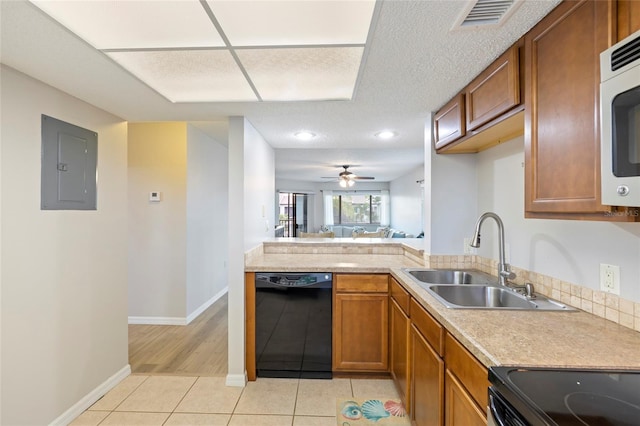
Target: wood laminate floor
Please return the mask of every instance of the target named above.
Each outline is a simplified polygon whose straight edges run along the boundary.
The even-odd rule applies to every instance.
[[[225,376],[227,372],[228,341],[227,335],[228,319],[228,311],[227,294],[217,301],[191,323],[185,326],[145,325],[129,325],[129,361],[133,373],[144,374],[159,374],[189,376]]]

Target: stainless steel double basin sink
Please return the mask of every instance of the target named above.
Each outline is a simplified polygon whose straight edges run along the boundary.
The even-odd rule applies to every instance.
[[[497,278],[477,270],[403,268],[403,270],[420,286],[440,302],[448,308],[467,309],[503,309],[524,310],[573,311],[574,309],[554,300],[538,295],[527,297],[517,292],[511,288],[499,285]]]

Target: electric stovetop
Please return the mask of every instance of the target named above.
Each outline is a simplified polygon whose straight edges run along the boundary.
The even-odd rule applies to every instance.
[[[592,426],[625,425],[640,425],[640,371],[556,369],[534,368],[491,367],[489,377],[493,387],[497,391],[532,425]]]

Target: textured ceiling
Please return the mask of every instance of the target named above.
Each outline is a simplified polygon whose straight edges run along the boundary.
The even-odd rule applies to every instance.
[[[278,164],[277,177],[282,175],[281,167],[294,167],[278,160],[281,155],[277,148],[308,150],[298,157],[298,164],[305,159],[324,162],[326,166],[319,175],[314,168],[312,174],[298,173],[298,178],[320,181],[319,176],[330,176],[345,159],[340,150],[347,150],[357,159],[357,150],[364,150],[370,159],[377,151],[382,159],[391,150],[406,154],[408,172],[413,166],[409,160],[415,158],[415,150],[422,148],[425,120],[554,7],[560,0],[526,0],[502,26],[480,29],[450,31],[467,2],[453,0],[403,1],[386,0],[379,5],[379,12],[372,32],[359,83],[352,101],[321,101],[247,103],[243,102],[174,104],[163,98],[124,70],[104,54],[92,48],[27,1],[1,1],[1,61],[6,64],[129,121],[218,121],[232,115],[244,115],[276,150]],[[383,129],[398,131],[398,137],[388,141],[380,141],[372,135]],[[292,135],[299,130],[307,130],[318,134],[312,141],[301,142]],[[362,175],[375,175],[364,162],[355,160],[363,166],[357,171]]]

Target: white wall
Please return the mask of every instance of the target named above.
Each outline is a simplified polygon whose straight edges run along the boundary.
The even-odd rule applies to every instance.
[[[391,228],[401,230],[416,236],[423,232],[423,226],[422,219],[424,202],[421,185],[416,182],[424,179],[424,165],[422,165],[407,174],[394,180],[389,183]]]
[[[510,247],[510,264],[593,289],[599,289],[599,263],[619,265],[621,269],[621,297],[640,303],[640,223],[620,224],[592,221],[524,219],[524,147],[523,136],[483,152],[477,155],[478,177],[478,212],[493,211],[500,215],[505,225],[505,241]],[[497,259],[496,232],[493,222],[486,220],[482,234],[482,244],[478,254]]]
[[[228,271],[229,277],[228,308],[228,372],[226,384],[236,386],[244,386],[246,380],[245,357],[244,296],[244,256],[245,252],[256,247],[264,240],[274,235],[275,203],[274,150],[262,137],[248,121],[242,117],[230,117],[229,122],[229,215],[228,219],[229,253]]]
[[[228,257],[227,251],[228,185],[228,149],[194,126],[188,124],[187,129],[187,259],[186,313],[188,317],[202,307],[227,287],[227,272],[226,265]]]
[[[430,210],[428,217],[429,226],[425,226],[425,238],[430,239],[430,254],[462,254],[464,247],[464,238],[472,236],[476,219],[478,218],[476,175],[477,177],[476,161],[477,157],[473,154],[439,155],[435,153],[429,140],[425,150],[430,152],[429,167],[425,169],[425,186],[430,185],[430,190],[425,192],[425,198],[426,208]]]
[[[2,203],[1,302],[2,349],[1,360],[2,416],[0,423],[7,425],[40,425],[49,424],[110,377],[128,366],[127,292],[127,125],[120,119],[2,65],[1,108],[1,158]],[[45,114],[98,132],[98,206],[96,211],[40,211],[41,114]]]
[[[274,236],[275,216],[275,155],[273,149],[249,122],[245,119],[244,140],[245,147],[244,154],[244,188],[245,252],[259,245],[267,238]]]
[[[186,123],[178,122],[161,123],[129,123],[128,165],[129,177],[128,200],[130,226],[129,233],[129,316],[133,317],[174,319],[178,321],[186,317],[186,270],[187,153],[187,140]],[[161,191],[162,202],[149,202],[150,191]]]

